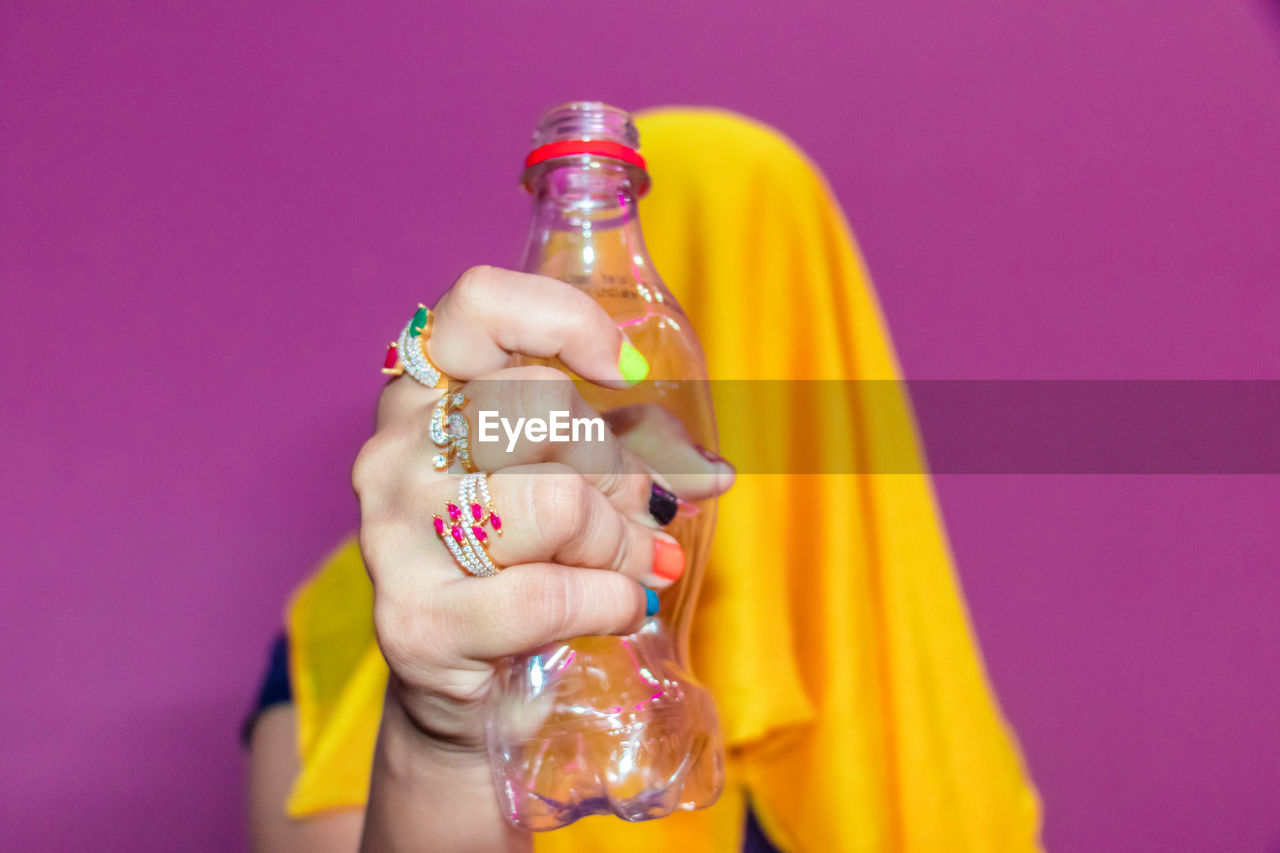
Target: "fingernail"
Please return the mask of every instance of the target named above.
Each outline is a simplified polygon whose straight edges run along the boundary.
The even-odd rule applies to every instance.
[[[659,538],[654,539],[653,573],[660,577],[674,581],[682,575],[685,569],[685,553],[677,542]]]
[[[649,511],[652,517],[661,525],[665,526],[673,520],[678,511],[678,500],[675,494],[667,490],[656,483],[652,483],[649,501]]]
[[[646,600],[646,616],[651,616],[655,614],[659,611],[659,601],[657,593],[653,589],[645,588]]]
[[[736,467],[727,460],[718,454],[700,445],[694,445],[697,452],[705,459],[714,464],[721,464],[726,466],[736,472]]]
[[[618,367],[625,381],[630,385],[635,385],[644,379],[648,374],[649,366],[645,358],[634,346],[630,341],[624,339],[620,353]]]
[[[726,460],[718,454],[700,445],[695,445],[695,448],[700,455],[705,459],[714,463],[721,462],[728,464]]]

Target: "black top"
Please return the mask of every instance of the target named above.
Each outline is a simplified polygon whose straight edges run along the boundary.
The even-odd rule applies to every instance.
[[[288,669],[288,647],[286,637],[282,634],[276,638],[272,645],[267,668],[253,709],[241,728],[241,740],[247,746],[254,723],[261,712],[272,706],[293,701]],[[779,853],[767,839],[754,817],[752,810],[748,807],[743,853]]]

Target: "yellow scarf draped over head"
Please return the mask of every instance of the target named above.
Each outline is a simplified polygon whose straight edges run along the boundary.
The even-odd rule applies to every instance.
[[[783,851],[1018,851],[1039,849],[1040,804],[986,679],[957,585],[928,474],[747,474],[723,497],[707,577],[694,622],[692,667],[715,695],[729,756],[727,790],[714,807],[639,824],[595,817],[535,838],[539,853],[740,850],[748,801],[773,843]],[[818,170],[780,133],[739,116],[715,110],[673,109],[645,113],[637,121],[654,188],[641,205],[645,234],[656,265],[699,331],[714,379],[898,379],[899,371],[870,281],[843,216]],[[302,764],[287,808],[295,816],[364,804],[387,676],[371,624],[372,594],[357,548],[348,542],[297,592],[287,615]],[[825,383],[824,428],[874,470],[876,458],[892,455],[896,472],[906,457],[924,471],[908,400],[898,390],[887,407],[882,386],[870,406],[859,383]],[[786,471],[785,442],[740,447],[760,470]],[[796,388],[788,410],[806,412],[805,383],[767,383],[773,394]],[[820,506],[827,520],[818,536],[797,535],[812,522],[809,506]],[[732,413],[719,413],[727,458],[735,448]]]

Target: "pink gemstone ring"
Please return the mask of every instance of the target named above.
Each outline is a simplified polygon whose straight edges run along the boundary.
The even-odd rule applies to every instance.
[[[398,339],[389,344],[381,373],[397,376],[407,374],[425,387],[444,390],[449,386],[449,378],[427,357],[426,346],[432,331],[434,320],[432,312],[420,303],[418,308]]]
[[[467,473],[460,482],[457,501],[448,503],[445,516],[435,515],[432,522],[435,531],[465,572],[478,577],[494,576],[502,569],[489,558],[487,550],[490,539],[486,526],[496,535],[502,536],[502,520],[495,510],[487,484],[487,477],[483,472]]]

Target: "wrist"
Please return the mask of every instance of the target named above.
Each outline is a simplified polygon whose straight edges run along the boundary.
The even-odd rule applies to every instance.
[[[372,773],[362,849],[382,851],[450,850],[471,853],[527,853],[531,848],[530,834],[513,828],[502,815],[484,749],[461,748],[426,733],[403,707],[394,690],[387,692]]]
[[[487,752],[483,742],[476,743],[449,736],[425,725],[407,707],[398,689],[388,689],[385,701],[382,727],[390,758],[403,760],[412,768],[446,768],[458,771],[480,769],[486,785],[490,784]]]

